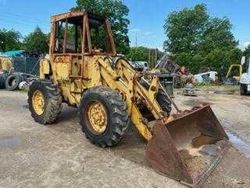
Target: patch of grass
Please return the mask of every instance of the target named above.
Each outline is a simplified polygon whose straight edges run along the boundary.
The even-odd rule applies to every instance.
[[[235,92],[240,91],[240,86],[238,85],[225,85],[209,84],[198,84],[200,85],[195,85],[195,88],[200,90],[207,91],[237,91]]]

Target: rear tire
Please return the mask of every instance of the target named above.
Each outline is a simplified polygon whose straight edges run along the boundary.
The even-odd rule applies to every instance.
[[[167,113],[168,115],[170,114],[172,110],[172,106],[171,102],[168,98],[165,93],[162,89],[159,89],[159,90],[156,96],[156,99],[163,111]],[[143,86],[148,90],[150,86],[148,83],[142,80],[141,81],[142,86]]]
[[[247,87],[247,85],[245,84],[240,84],[240,94],[243,96],[248,94]]]
[[[49,124],[51,124],[55,122],[62,109],[62,97],[57,86],[53,84],[49,81],[34,81],[29,88],[28,95],[28,99],[29,109],[31,113],[31,115],[34,119],[37,122],[44,125]],[[35,100],[36,95],[38,96],[40,95],[41,100]],[[39,103],[43,104],[44,105],[39,105]]]
[[[122,99],[121,95],[116,91],[110,88],[102,86],[97,86],[99,87],[90,88],[83,94],[79,108],[80,113],[80,123],[82,127],[82,130],[85,134],[86,138],[90,140],[94,144],[104,148],[107,147],[111,147],[118,144],[121,140],[123,136],[128,128],[128,118],[127,105]],[[95,113],[91,113],[92,105],[102,106],[101,115],[101,119],[100,117],[98,108],[93,111]],[[100,123],[101,122],[100,129],[96,129],[96,124]]]
[[[167,97],[165,93],[165,92],[160,89],[158,90],[160,91],[158,91],[156,99],[159,104],[164,112],[165,112],[169,115],[171,113],[172,109],[171,103],[169,99]]]

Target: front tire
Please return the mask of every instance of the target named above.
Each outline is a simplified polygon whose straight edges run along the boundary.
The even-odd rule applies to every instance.
[[[120,142],[128,127],[128,117],[127,106],[118,92],[107,87],[103,86],[94,87],[89,89],[83,94],[79,108],[80,112],[80,123],[82,127],[82,130],[85,134],[86,138],[90,140],[94,144],[104,148],[107,147],[111,147],[118,144]]]
[[[45,125],[54,123],[56,120],[61,111],[62,107],[62,99],[61,95],[57,86],[53,84],[49,81],[34,81],[31,85],[29,89],[28,95],[28,99],[29,109],[34,120],[39,123]]]

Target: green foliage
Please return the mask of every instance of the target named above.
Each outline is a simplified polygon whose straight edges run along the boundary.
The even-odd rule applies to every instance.
[[[248,47],[244,50],[243,54],[245,54],[243,55],[249,58],[250,56],[250,45],[248,45]]]
[[[199,4],[190,9],[186,8],[178,12],[172,12],[167,18],[164,27],[167,38],[164,44],[165,50],[174,54],[174,58],[177,63],[183,66],[187,66],[192,73],[197,73],[201,70],[209,68],[212,70],[218,71],[221,76],[224,76],[226,68],[227,69],[231,63],[239,63],[241,58],[242,52],[237,47],[238,44],[235,40],[231,30],[232,26],[230,22],[227,18],[216,18],[209,16],[206,6],[203,4]]]
[[[21,41],[20,41],[22,37],[20,33],[14,30],[12,30],[0,29],[0,51],[4,52],[14,50],[19,50],[21,47]]]
[[[232,64],[240,64],[241,56],[242,58],[242,53],[240,49],[235,48],[230,50],[226,50],[222,48],[214,48],[216,49],[212,49],[205,57],[204,60],[203,65],[207,65],[205,66],[211,69],[209,70],[214,70],[218,71],[221,77],[225,77],[229,67]]]
[[[189,68],[192,73],[196,73],[209,70],[215,70],[219,72],[221,77],[225,76],[230,65],[233,64],[238,63],[239,65],[242,55],[242,53],[240,49],[236,48],[234,48],[230,50],[226,50],[222,48],[214,48],[205,55],[203,56],[199,53],[193,55],[193,54],[185,52],[181,53],[179,53],[175,56],[175,60],[177,64],[185,66]]]
[[[144,47],[131,47],[127,56],[128,59],[132,61],[148,61],[148,49]]]
[[[227,18],[219,19],[221,18],[210,18],[204,28],[203,34],[201,39],[201,43],[199,47],[201,47],[201,51],[204,53],[208,53],[212,50],[211,49],[217,48],[226,49],[224,50],[232,49],[236,47],[238,43],[235,40],[233,35],[231,31],[232,26],[230,22]]]
[[[111,23],[112,27],[113,34],[116,46],[118,53],[128,54],[129,50],[129,46],[128,27],[130,22],[129,21],[127,17],[129,12],[129,10],[127,6],[123,4],[121,0],[77,0],[76,2],[77,6],[71,9],[74,10],[83,10],[96,14],[108,17]]]
[[[180,64],[187,65],[188,66],[190,62],[189,60],[190,60],[192,56],[191,55],[190,53],[182,52],[180,53],[178,53],[175,57],[176,63],[182,65]]]
[[[38,53],[48,53],[48,36],[42,32],[42,31],[38,26],[34,31],[24,38],[24,47],[27,52]]]
[[[198,48],[201,42],[201,38],[203,34],[204,27],[205,27],[209,17],[207,14],[205,5],[197,5],[192,9],[188,9],[186,8],[179,12],[174,11],[167,18],[164,26],[165,32],[167,35],[168,39],[165,43],[165,48],[171,52],[176,53],[181,53],[185,52],[192,53],[198,50]]]
[[[241,59],[243,55],[243,52],[238,48],[234,48],[230,50],[228,54],[229,58],[230,64],[235,64],[235,63],[239,64],[241,63]]]
[[[205,64],[212,70],[219,70],[223,69],[225,70],[222,72],[220,73],[225,74],[228,67],[230,65],[229,60],[227,54],[227,52],[222,49],[218,48],[215,48],[210,51],[205,58]],[[223,66],[228,65],[225,67]]]
[[[159,59],[165,54],[157,49],[151,49],[144,47],[131,47],[127,56],[126,56],[129,60],[134,61],[146,61],[148,62],[150,67],[153,68],[156,64],[155,59],[159,60]],[[157,50],[157,58],[156,55],[156,51],[154,50]],[[150,60],[149,58],[150,55]]]

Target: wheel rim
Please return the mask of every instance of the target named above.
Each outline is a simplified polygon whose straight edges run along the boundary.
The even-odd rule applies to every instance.
[[[103,105],[99,102],[94,102],[88,105],[86,112],[87,112],[87,117],[89,124],[88,123],[89,128],[94,132],[92,133],[99,135],[103,133],[104,133],[107,128],[107,114],[105,109]]]
[[[41,93],[43,92],[41,92],[37,90],[38,91],[35,91],[32,97],[32,103],[34,110],[35,111],[37,115],[42,115],[44,112],[44,107],[45,103],[43,94]]]

